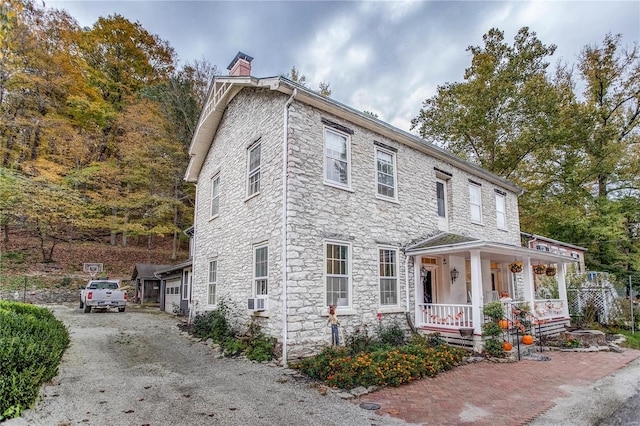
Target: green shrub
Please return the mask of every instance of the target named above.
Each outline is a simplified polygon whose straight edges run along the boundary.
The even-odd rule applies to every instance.
[[[259,324],[255,319],[250,323],[246,332],[241,336],[231,327],[229,318],[230,312],[229,307],[224,300],[220,300],[215,310],[208,312],[196,315],[191,332],[194,336],[205,339],[211,338],[213,342],[222,346],[224,355],[228,357],[237,356],[243,353],[248,359],[260,362],[269,361],[274,358],[274,353],[277,341],[275,338],[265,336],[262,332]]]
[[[276,343],[276,339],[272,337],[260,336],[248,341],[247,346],[245,350],[245,355],[248,359],[253,360],[259,362],[269,361],[273,359],[274,355],[274,351]]]
[[[0,420],[19,416],[22,411],[30,406],[35,402],[41,385],[57,375],[60,360],[69,343],[68,331],[62,323],[56,319],[52,313],[46,309],[22,303],[0,301],[0,369]]]
[[[504,314],[504,308],[502,302],[498,301],[494,301],[487,304],[483,307],[483,314],[491,318],[492,320],[497,321],[502,318],[503,318]]]
[[[498,323],[494,322],[488,322],[484,324],[483,325],[483,334],[486,336],[492,336],[490,337],[498,336],[503,333],[503,330]]]
[[[241,339],[233,338],[234,339],[229,339],[224,342],[223,347],[223,352],[224,356],[231,357],[238,356],[244,351],[245,347],[244,343]]]
[[[205,339],[210,338],[217,344],[223,344],[229,339],[234,338],[235,333],[230,324],[228,317],[228,306],[224,300],[220,300],[215,310],[203,313],[197,314],[194,319],[192,332],[194,336]]]
[[[405,335],[404,331],[398,322],[395,320],[388,325],[383,325],[382,321],[380,321],[376,330],[377,338],[381,343],[389,345],[395,347],[403,345],[405,342]]]
[[[370,351],[372,350],[373,339],[368,332],[368,327],[365,323],[363,326],[356,328],[354,332],[346,335],[345,340],[345,345],[348,349],[348,350],[353,356],[361,352]]]
[[[498,357],[503,355],[504,353],[503,345],[501,341],[494,339],[488,339],[484,341],[484,348],[485,352],[492,356]]]
[[[362,352],[354,356],[348,348],[332,347],[325,348],[317,355],[292,364],[291,367],[299,370],[315,379],[324,381],[327,385],[345,389],[351,389],[358,386],[396,386],[425,377],[433,377],[440,372],[450,369],[461,362],[467,354],[465,350],[444,345],[431,346],[428,339],[412,339],[412,343],[387,350],[380,350],[373,352]]]

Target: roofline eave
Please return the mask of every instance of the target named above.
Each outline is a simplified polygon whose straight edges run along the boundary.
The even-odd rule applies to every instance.
[[[238,88],[229,96],[223,97],[218,109],[220,117],[211,123],[211,128],[203,134],[200,130],[208,121],[211,114],[204,107],[188,152],[191,157],[185,176],[185,181],[196,182],[213,137],[217,129],[222,113],[230,101],[245,87],[262,87],[278,91],[290,96],[296,90],[295,99],[337,116],[347,115],[350,122],[373,131],[386,137],[425,153],[435,158],[450,164],[473,175],[480,175],[488,181],[504,188],[508,188],[519,195],[524,192],[523,188],[500,176],[496,175],[437,146],[427,142],[415,135],[397,128],[370,115],[355,109],[311,90],[302,85],[282,77],[269,77],[265,78],[224,76],[213,79],[205,105],[210,105],[215,94],[213,85],[217,83],[222,85],[227,83]]]
[[[441,255],[454,254],[474,250],[478,250],[482,252],[518,257],[527,257],[536,259],[542,261],[548,261],[568,263],[575,263],[579,261],[571,257],[527,248],[519,246],[509,246],[490,242],[483,241],[479,242],[470,242],[446,245],[420,249],[410,249],[406,251],[406,256],[433,255]]]

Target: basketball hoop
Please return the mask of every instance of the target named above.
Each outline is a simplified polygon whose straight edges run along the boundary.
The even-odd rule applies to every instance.
[[[90,274],[91,278],[93,279],[96,275],[97,274],[103,272],[103,264],[101,263],[84,263],[83,266],[83,271]]]

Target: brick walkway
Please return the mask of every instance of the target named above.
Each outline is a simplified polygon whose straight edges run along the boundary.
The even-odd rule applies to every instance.
[[[457,367],[434,378],[428,378],[398,387],[388,387],[361,397],[354,403],[369,402],[379,404],[382,408],[376,413],[402,419],[409,423],[427,425],[457,425],[470,422],[475,425],[522,425],[532,420],[552,407],[554,399],[569,395],[560,387],[567,386],[584,387],[618,370],[640,356],[640,350],[626,350],[622,353],[608,352],[544,352],[543,355],[550,357],[550,361],[523,360],[515,363],[495,363],[484,361]]]

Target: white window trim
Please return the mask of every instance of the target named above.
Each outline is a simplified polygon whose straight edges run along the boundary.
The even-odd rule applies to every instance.
[[[189,299],[190,286],[188,280],[187,281],[188,276],[185,271],[182,272],[181,283],[181,300],[184,301],[188,301]]]
[[[498,229],[503,230],[507,230],[507,201],[506,196],[502,194],[496,193],[495,195],[496,217],[496,224]],[[503,209],[502,212],[498,210],[498,199],[502,199],[502,205]],[[500,212],[503,217],[503,226],[500,225],[499,216]]]
[[[324,126],[323,131],[323,180],[324,184],[330,186],[341,189],[352,190],[351,185],[351,170],[352,166],[351,159],[351,135],[337,130],[331,127]],[[347,170],[347,183],[345,184],[327,179],[327,169],[328,165],[327,158],[326,132],[331,132],[346,138]]]
[[[217,287],[218,281],[218,261],[217,257],[212,259],[209,259],[208,263],[207,272],[207,306],[215,306],[217,303],[218,291]],[[215,288],[214,304],[210,303],[210,292],[212,283]],[[212,262],[215,262],[215,281],[211,281],[211,266]]]
[[[247,164],[246,187],[246,198],[248,199],[256,196],[260,194],[262,187],[262,158],[261,139],[259,139],[256,141],[247,148]],[[257,168],[253,170],[250,169],[251,165],[251,152],[260,146],[260,162]],[[255,192],[251,193],[251,187],[250,180],[251,182],[251,177],[257,174],[260,176],[259,181],[259,189]]]
[[[252,265],[252,293],[253,297],[260,298],[267,298],[269,293],[269,247],[267,243],[262,243],[260,244],[256,244],[253,246]],[[267,270],[265,276],[256,276],[256,251],[265,248],[267,249],[267,253],[266,266]],[[266,280],[266,284],[267,294],[257,294],[257,280]]]
[[[376,146],[374,150],[374,172],[375,192],[376,198],[389,201],[398,201],[398,191],[397,168],[397,157],[396,152]],[[392,197],[387,196],[383,195],[378,192],[378,152],[381,152],[390,155],[392,159],[393,175],[393,188],[394,196]]]
[[[324,294],[324,300],[325,308],[329,306],[329,303],[327,299],[327,278],[330,276],[327,273],[327,245],[339,245],[348,247],[347,266],[347,279],[348,277],[347,292],[348,304],[345,306],[336,306],[336,310],[343,310],[350,311],[353,305],[352,280],[352,243],[338,240],[325,240],[323,246],[323,272]],[[342,276],[340,275],[331,275],[334,276]]]
[[[378,246],[378,290],[379,306],[383,308],[392,308],[400,306],[400,293],[399,264],[400,266],[399,257],[399,251],[397,247],[385,246]],[[382,250],[393,251],[395,254],[395,277],[388,277],[380,275],[380,251]],[[383,304],[381,298],[382,292],[381,281],[384,277],[384,279],[395,278],[396,283],[395,287],[396,299],[396,304]]]
[[[470,219],[471,223],[479,224],[483,224],[482,200],[482,186],[471,182],[469,182],[469,209]],[[478,191],[479,203],[477,204],[472,203],[471,198],[471,194],[472,188]],[[480,219],[474,219],[473,217],[472,208],[476,205],[479,209],[479,213]]]
[[[218,173],[211,178],[211,185],[210,204],[211,202],[210,209],[210,219],[214,219],[218,217],[219,216],[220,208],[220,174]],[[218,210],[214,215],[213,211],[214,199],[214,195],[213,191],[215,186],[214,184],[217,180],[218,182],[218,193],[216,197],[218,202]]]

